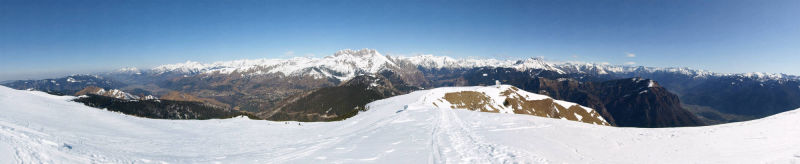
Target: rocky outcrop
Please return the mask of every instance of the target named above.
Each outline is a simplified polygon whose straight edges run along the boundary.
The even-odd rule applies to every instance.
[[[534,94],[509,85],[500,85],[496,86],[474,87],[439,88],[431,90],[432,95],[427,95],[426,99],[433,105],[439,108],[448,109],[463,109],[483,112],[520,114],[551,118],[562,119],[600,125],[610,125],[600,114],[593,109],[569,102],[558,100],[542,95]],[[429,97],[433,97],[432,101]]]

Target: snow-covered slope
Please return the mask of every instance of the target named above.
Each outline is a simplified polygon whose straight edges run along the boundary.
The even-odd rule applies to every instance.
[[[759,120],[705,127],[648,129],[607,127],[563,120],[510,114],[440,109],[423,99],[434,90],[419,91],[370,103],[369,110],[344,121],[311,123],[261,121],[238,118],[222,120],[157,120],[134,117],[87,107],[70,101],[73,97],[48,95],[42,92],[14,90],[0,86],[0,158],[2,163],[28,162],[33,163],[211,163],[215,162],[236,163],[429,163],[501,163],[506,162],[565,163],[785,163],[800,162],[800,125],[800,112],[794,110]]]

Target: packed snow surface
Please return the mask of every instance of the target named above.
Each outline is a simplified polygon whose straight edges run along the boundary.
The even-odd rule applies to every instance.
[[[161,120],[140,118],[88,107],[68,101],[74,97],[49,95],[41,92],[15,90],[0,86],[0,163],[216,163],[487,163],[519,162],[534,163],[785,163],[800,162],[800,112],[794,110],[759,120],[704,127],[648,129],[607,127],[563,120],[511,114],[477,112],[465,110],[443,110],[427,104],[422,100],[431,90],[419,91],[374,102],[368,105],[370,110],[344,121],[315,123],[277,122],[239,118],[220,120]]]

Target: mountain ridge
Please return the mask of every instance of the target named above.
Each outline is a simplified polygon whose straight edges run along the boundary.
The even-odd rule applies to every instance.
[[[182,63],[160,65],[149,70],[157,73],[172,72],[179,72],[192,74],[201,73],[231,73],[235,71],[243,72],[260,67],[278,67],[283,65],[277,63],[290,63],[305,68],[319,67],[321,65],[302,65],[312,62],[340,61],[346,63],[350,61],[370,61],[352,68],[370,73],[377,73],[383,64],[394,66],[399,61],[411,63],[424,68],[460,68],[493,67],[515,68],[521,70],[536,69],[549,70],[564,74],[585,73],[590,73],[603,75],[610,74],[627,74],[664,72],[677,73],[698,78],[702,78],[710,76],[733,76],[745,78],[752,78],[762,80],[800,80],[800,76],[781,73],[752,72],[744,73],[719,73],[686,67],[656,67],[634,66],[601,64],[586,62],[551,62],[539,57],[535,57],[517,60],[500,60],[491,58],[487,59],[454,58],[446,56],[423,55],[409,56],[386,56],[373,49],[366,49],[356,50],[347,49],[338,51],[332,55],[321,58],[298,57],[287,59],[248,59],[228,61],[219,61],[206,64],[189,61]],[[298,73],[294,68],[284,70],[269,70],[270,74],[280,72],[286,75],[292,75]],[[348,77],[341,76],[340,80],[345,81]]]

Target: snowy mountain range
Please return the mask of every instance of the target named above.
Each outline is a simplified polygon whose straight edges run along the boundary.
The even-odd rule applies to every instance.
[[[192,74],[204,73],[211,74],[215,73],[224,74],[239,73],[245,76],[272,73],[279,73],[288,76],[310,76],[318,78],[333,78],[345,81],[361,74],[376,73],[382,70],[395,68],[396,66],[389,58],[379,53],[375,50],[367,49],[357,51],[351,50],[340,50],[333,55],[322,58],[313,58],[299,57],[288,59],[272,59],[242,60],[217,62],[206,64],[188,61],[185,63],[171,64],[159,66],[152,69],[153,73],[158,74],[173,72]]]
[[[347,120],[332,122],[280,122],[248,119],[244,118],[201,120],[163,120],[135,117],[89,107],[70,101],[74,96],[57,96],[35,91],[15,90],[0,86],[0,149],[0,159],[12,163],[214,163],[358,163],[366,162],[389,163],[668,163],[800,163],[800,140],[796,139],[800,132],[800,110],[793,110],[758,120],[712,126],[685,128],[623,128],[595,125],[564,120],[513,114],[481,112],[453,109],[429,103],[454,89],[476,91],[468,87],[459,88],[424,90],[373,102],[367,105],[371,109]]]
[[[271,73],[280,73],[287,76],[307,75],[319,78],[334,78],[341,81],[345,81],[360,74],[378,73],[383,70],[397,69],[399,64],[409,64],[413,66],[430,69],[492,67],[514,68],[522,71],[532,69],[547,70],[565,74],[573,74],[584,73],[601,75],[614,74],[649,73],[663,72],[680,74],[696,78],[703,78],[711,76],[732,76],[765,80],[799,80],[799,76],[776,73],[764,73],[760,72],[732,74],[728,73],[716,73],[698,69],[669,67],[669,68],[634,66],[614,65],[579,62],[548,62],[541,58],[529,58],[521,60],[475,59],[458,59],[445,56],[421,55],[408,57],[400,56],[386,56],[373,49],[351,50],[347,49],[338,51],[331,56],[320,58],[297,57],[288,59],[265,59],[224,61],[209,63],[203,63],[188,61],[184,63],[168,64],[155,67],[149,70],[156,74],[171,72],[175,73],[196,74],[204,73],[209,74],[217,73],[222,74],[240,73],[244,75],[255,75]],[[128,72],[141,73],[137,68],[122,68],[120,72]]]

